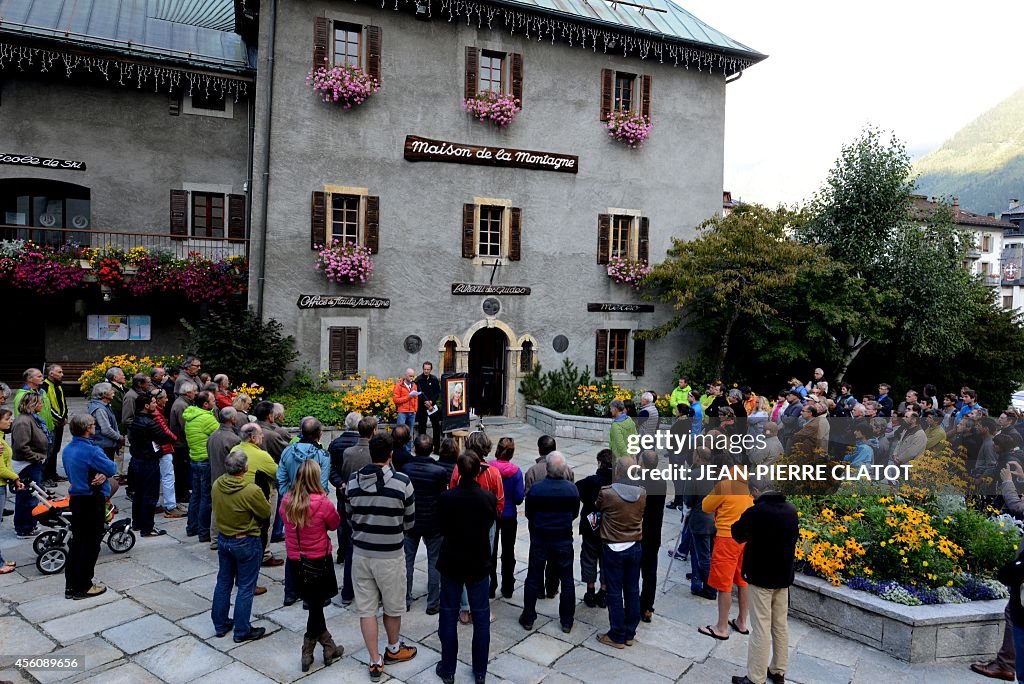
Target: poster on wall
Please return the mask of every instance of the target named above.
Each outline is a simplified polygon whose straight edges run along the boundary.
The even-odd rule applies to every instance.
[[[87,317],[87,339],[92,340],[116,341],[129,340],[128,315],[106,315],[91,315]]]
[[[133,340],[146,341],[151,340],[151,316],[147,315],[133,315],[129,317],[129,340]]]
[[[443,421],[443,431],[448,432],[452,430],[468,427],[469,423],[469,408],[467,403],[468,393],[468,378],[466,373],[451,373],[442,375],[441,380],[445,413]]]

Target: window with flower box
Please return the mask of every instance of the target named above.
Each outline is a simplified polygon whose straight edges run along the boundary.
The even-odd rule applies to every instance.
[[[632,375],[637,376],[644,376],[646,349],[646,342],[642,340],[630,339],[634,331],[630,329],[598,329],[596,333],[595,375],[599,378],[612,373],[622,373],[627,372],[630,347],[632,347],[633,362]]]
[[[382,47],[382,31],[380,27],[330,19],[326,17],[318,17],[314,20],[313,41],[313,69],[324,66],[343,66],[361,69],[378,82],[382,83],[381,65]]]
[[[497,95],[511,95],[519,100],[521,106],[523,98],[523,78],[524,64],[522,54],[485,50],[472,46],[467,46],[465,57],[465,79],[464,98],[469,99],[474,98],[483,93],[493,93]]]
[[[649,218],[641,215],[639,211],[626,209],[610,209],[608,214],[600,214],[598,218],[598,239],[597,264],[608,264],[611,257],[636,261],[649,259]]]
[[[635,74],[607,69],[602,69],[601,77],[600,121],[610,121],[614,115],[623,114],[640,114],[650,119],[651,115],[652,83],[652,76],[645,74]]]
[[[334,185],[325,185],[322,191],[313,191],[311,201],[311,249],[317,249],[321,246],[330,244],[335,240],[349,242],[369,248],[371,253],[377,253],[379,249],[379,225],[380,203],[379,196],[369,195],[369,189]]]
[[[230,186],[184,183],[184,189],[170,189],[170,202],[169,233],[176,238],[227,239],[231,241],[243,241],[247,236],[247,207],[246,196],[242,194],[232,194]]]
[[[474,198],[474,202],[464,205],[462,228],[462,257],[474,259],[475,263],[492,265],[496,262],[520,261],[522,248],[522,228],[523,222],[522,209],[511,206],[511,200],[487,198]]]

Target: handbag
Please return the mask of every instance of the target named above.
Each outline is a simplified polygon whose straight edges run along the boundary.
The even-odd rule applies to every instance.
[[[328,564],[331,560],[329,556],[317,558],[310,558],[300,554],[300,565],[299,570],[302,583],[306,586],[314,586],[322,583],[326,576],[328,571],[334,569]],[[296,526],[296,536],[301,549],[301,539],[298,526]]]

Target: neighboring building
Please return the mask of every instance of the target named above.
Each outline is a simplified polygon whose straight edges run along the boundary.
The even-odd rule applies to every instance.
[[[1000,254],[999,272],[1001,281],[1001,300],[1004,307],[1024,311],[1024,208],[1017,199],[1010,199],[1008,210],[1001,215],[1002,220],[1011,225],[1004,230],[1002,247]]]
[[[566,359],[626,386],[664,388],[685,347],[681,333],[644,345],[631,334],[666,322],[673,313],[666,304],[644,305],[627,286],[611,283],[605,267],[612,256],[660,261],[674,236],[688,236],[700,222],[721,211],[726,82],[764,56],[731,39],[666,0],[647,0],[646,8],[601,0],[466,2],[401,1],[382,6],[341,0],[297,0],[261,4],[254,178],[266,180],[253,187],[253,239],[250,302],[262,315],[280,320],[297,341],[301,363],[344,376],[361,370],[386,376],[431,359],[439,372],[468,371],[470,404],[480,413],[514,415],[525,411],[516,395],[520,377],[537,363],[554,370]],[[305,81],[311,67],[324,63],[359,67],[381,81],[381,91],[348,111],[317,97]],[[374,251],[375,273],[364,286],[336,286],[315,270],[316,246],[337,237],[356,241]],[[507,129],[476,120],[463,111],[464,99],[488,90],[522,98],[523,109]],[[649,115],[654,126],[650,138],[635,150],[609,138],[606,122],[619,110]],[[469,165],[461,154],[499,156],[508,153],[507,165]]]
[[[740,200],[733,200],[732,195],[730,191],[723,191],[723,216],[728,217],[736,207],[740,204]]]
[[[39,0],[0,0],[0,240],[30,239],[38,244],[57,245],[73,242],[96,247],[144,247],[169,251],[183,257],[194,251],[210,256],[247,253],[247,186],[249,178],[255,68],[245,44],[238,34],[234,0],[145,0],[46,2]],[[24,290],[5,294],[5,319],[17,322],[16,345],[7,345],[0,361],[0,379],[18,378],[25,367],[60,361],[71,367],[113,353],[168,353],[180,351],[180,316],[199,312],[174,294],[138,299],[120,295],[107,302],[95,286],[68,296],[35,296]],[[88,327],[98,315],[132,315],[149,322],[150,339],[93,341]],[[141,325],[137,337],[147,336]]]

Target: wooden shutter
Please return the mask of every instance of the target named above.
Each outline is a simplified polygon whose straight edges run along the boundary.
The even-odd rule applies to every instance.
[[[382,32],[380,27],[374,26],[366,26],[367,48],[367,72],[370,77],[376,80],[378,84],[382,84],[381,67],[382,37]]]
[[[649,119],[651,115],[652,78],[650,75],[641,75],[641,104],[640,113]]]
[[[640,376],[644,375],[645,369],[645,362],[646,340],[640,339],[635,339],[634,336],[633,345],[634,354],[633,359],[633,367],[632,374],[635,376]]]
[[[228,229],[227,234],[230,241],[243,241],[246,237],[246,200],[245,195],[239,194],[231,194],[227,196],[228,203]]]
[[[595,378],[603,378],[608,372],[607,364],[608,356],[608,345],[609,331],[606,329],[598,329],[596,335]]]
[[[326,17],[316,17],[314,21],[313,44],[313,67],[326,66],[329,54],[329,45],[331,29],[330,22]]]
[[[637,258],[639,260],[649,261],[649,221],[648,217],[641,217],[639,220],[638,243]]]
[[[465,89],[464,96],[466,99],[473,98],[477,95],[478,89],[479,59],[479,49],[475,47],[467,46],[465,52]]]
[[[358,345],[359,327],[346,327],[342,328],[329,328],[329,372],[344,375],[352,375],[358,373]]]
[[[476,205],[472,204],[464,204],[462,227],[462,256],[465,258],[473,258],[476,256],[475,251],[475,235],[476,231],[475,218],[475,213]]]
[[[315,249],[326,244],[327,240],[327,193],[320,191],[313,191],[311,201],[311,249]]]
[[[510,215],[510,227],[509,250],[508,257],[510,261],[519,261],[521,257],[522,216],[522,208],[511,208]]]
[[[601,85],[600,118],[601,121],[608,121],[611,117],[613,106],[615,71],[608,69],[602,69],[601,74]]]
[[[170,189],[170,215],[169,222],[170,232],[172,236],[178,236],[184,239],[188,234],[188,208],[189,192],[182,190]]]
[[[523,57],[521,53],[511,53],[511,92],[513,96],[519,100],[521,106],[523,98]]]
[[[364,228],[365,246],[374,254],[378,253],[379,249],[379,196],[368,196],[365,198],[364,211]]]
[[[612,217],[608,214],[600,214],[598,218],[598,236],[597,259],[597,264],[608,264],[610,253],[610,234]]]
[[[169,95],[169,115],[174,116],[179,116],[181,112],[181,93],[176,91],[171,91]]]

